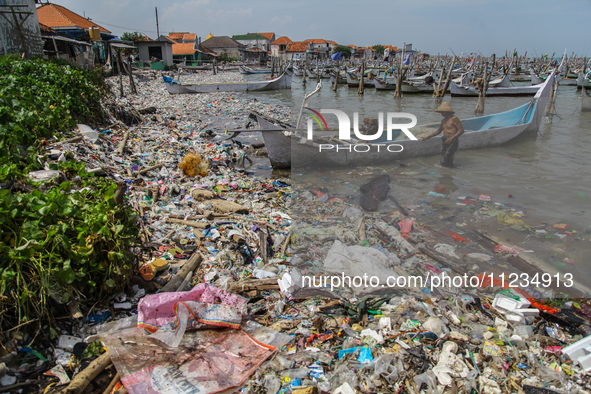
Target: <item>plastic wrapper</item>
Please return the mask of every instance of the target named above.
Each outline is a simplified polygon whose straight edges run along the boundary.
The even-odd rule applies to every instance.
[[[103,332],[100,337],[111,355],[111,359],[121,377],[121,381],[130,394],[185,394],[201,392],[216,393],[240,386],[274,351],[274,347],[260,342],[242,330],[221,329],[215,330],[203,330],[185,333],[177,349],[170,347],[146,334],[143,329],[136,327],[117,331]]]
[[[194,302],[208,304],[198,308],[195,304],[185,304],[192,309],[193,319],[191,328],[195,329],[209,326],[239,328],[241,321],[236,313],[245,311],[246,299],[221,289],[205,284],[196,285],[192,290],[185,292],[161,293],[147,296],[140,300],[138,307],[138,326],[143,328],[152,333],[170,324],[178,322],[179,307],[178,303]]]
[[[157,339],[172,347],[177,347],[186,331],[203,328],[207,326],[212,326],[234,328],[239,328],[243,317],[247,314],[246,304],[232,305],[211,304],[191,301],[175,303],[173,307],[176,319],[162,327],[151,336]]]

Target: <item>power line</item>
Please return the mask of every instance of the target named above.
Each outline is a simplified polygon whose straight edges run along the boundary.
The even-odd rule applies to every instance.
[[[102,25],[105,25],[118,28],[125,29],[136,32],[149,33],[158,33],[155,31],[151,31],[147,30],[137,29],[129,27],[121,26],[108,23],[104,22],[94,19],[90,20],[98,23]]]

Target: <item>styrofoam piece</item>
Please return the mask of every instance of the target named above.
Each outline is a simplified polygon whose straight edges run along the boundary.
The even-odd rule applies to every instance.
[[[74,345],[80,342],[83,342],[83,339],[80,338],[67,335],[60,335],[59,339],[58,340],[58,348],[60,348],[71,353],[73,350]]]
[[[573,344],[562,349],[562,353],[567,355],[570,359],[578,363],[580,367],[587,371],[591,371],[591,335],[584,338]]]
[[[282,278],[278,279],[278,284],[280,288],[281,293],[288,297],[291,297],[293,293],[297,290],[301,289],[302,277],[298,270],[294,268],[290,273],[285,273]]]
[[[514,313],[518,313],[527,316],[539,316],[539,310],[535,308],[521,308],[513,310]]]
[[[503,313],[506,311],[512,311],[516,309],[520,308],[521,304],[520,302],[509,297],[499,294],[497,294],[493,301],[493,307],[499,310],[499,312]]]

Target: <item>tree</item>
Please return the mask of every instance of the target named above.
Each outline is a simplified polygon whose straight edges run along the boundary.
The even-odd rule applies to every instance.
[[[342,56],[344,57],[348,57],[351,55],[352,51],[350,47],[342,45],[338,45],[333,49],[333,53],[336,53],[341,52]]]
[[[138,32],[125,32],[120,36],[121,40],[128,41],[146,41],[147,37],[143,34]]]
[[[377,44],[372,47],[378,54],[383,55],[385,50],[384,46]]]

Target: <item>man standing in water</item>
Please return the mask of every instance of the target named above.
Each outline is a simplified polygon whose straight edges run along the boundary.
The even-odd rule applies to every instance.
[[[442,114],[443,118],[436,132],[426,137],[421,138],[423,141],[435,136],[443,131],[442,141],[443,143],[440,164],[445,167],[453,168],[453,160],[459,145],[459,136],[464,133],[464,129],[458,117],[454,115],[455,112],[448,102],[444,102],[434,111]]]

